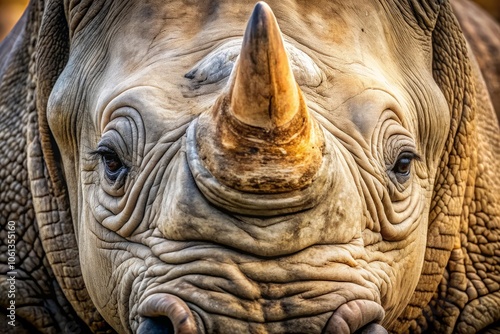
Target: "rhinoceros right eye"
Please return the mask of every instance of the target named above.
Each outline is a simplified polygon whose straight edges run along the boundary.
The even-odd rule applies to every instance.
[[[120,159],[116,153],[108,148],[99,148],[95,153],[101,156],[102,160],[105,170],[105,174],[107,178],[111,181],[116,181],[120,175],[122,175],[127,169]]]
[[[103,156],[103,160],[106,167],[106,170],[107,174],[114,175],[118,173],[123,166],[122,162],[114,155],[110,155],[108,154]]]

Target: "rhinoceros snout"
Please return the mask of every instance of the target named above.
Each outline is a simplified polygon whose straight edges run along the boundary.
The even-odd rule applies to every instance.
[[[176,296],[164,293],[158,293],[150,296],[146,298],[139,308],[138,312],[141,317],[141,321],[137,330],[137,334],[153,334],[157,333],[168,334],[195,334],[199,332],[193,314],[185,302]]]
[[[144,318],[139,327],[137,331],[138,334],[174,334],[175,330],[172,323],[168,317],[155,317],[153,318]]]
[[[348,334],[352,333],[369,334],[386,334],[388,333],[386,329],[377,323],[384,318],[385,312],[381,305],[375,302],[367,300],[353,300],[339,307],[333,314],[327,324],[324,331],[325,334]]]

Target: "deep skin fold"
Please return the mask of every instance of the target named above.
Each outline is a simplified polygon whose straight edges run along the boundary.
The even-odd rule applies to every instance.
[[[197,256],[207,261],[211,256],[235,266],[251,284],[244,293],[255,291],[254,298],[268,321],[283,311],[284,317],[293,316],[294,303],[275,298],[293,293],[293,286],[302,284],[305,291],[313,292],[316,286],[307,287],[307,274],[335,278],[328,270],[337,269],[348,277],[354,275],[350,268],[364,267],[368,274],[357,283],[368,286],[367,298],[382,303],[386,311],[384,325],[400,332],[420,315],[406,311],[399,323],[394,321],[413,292],[413,286],[400,277],[408,257],[416,263],[412,268],[418,271],[427,226],[425,213],[419,224],[404,224],[405,215],[405,196],[414,193],[424,213],[432,209],[431,219],[437,213],[435,204],[441,197],[448,204],[446,194],[433,195],[433,185],[442,183],[442,165],[458,157],[441,148],[453,146],[469,155],[469,149],[445,139],[471,132],[474,126],[450,124],[449,112],[431,112],[450,109],[457,123],[456,87],[450,90],[447,80],[438,75],[448,67],[434,67],[436,59],[443,61],[443,54],[431,44],[431,34],[438,10],[435,2],[424,3],[412,1],[411,5],[405,2],[357,5],[330,3],[335,15],[329,15],[329,5],[302,11],[300,5],[272,3],[285,36],[293,46],[303,48],[326,75],[318,88],[302,87],[311,113],[321,126],[344,174],[344,198],[357,198],[356,203],[347,202],[355,213],[344,212],[342,202],[327,214],[326,203],[298,215],[305,228],[297,229],[286,220],[269,224],[270,218],[236,217],[212,207],[195,188],[185,156],[186,144],[183,135],[191,121],[211,108],[228,79],[204,90],[206,94],[187,99],[190,84],[182,77],[207,53],[242,31],[248,12],[237,12],[221,3],[204,18],[202,8],[173,2],[167,5],[151,4],[158,11],[138,10],[149,3],[109,5],[106,11],[79,27],[78,38],[71,41],[71,53],[65,69],[51,93],[48,110],[50,131],[42,134],[52,133],[61,152],[64,177],[69,183],[69,200],[77,232],[83,276],[94,302],[107,321],[120,331],[137,325],[139,311],[118,310],[117,305],[126,305],[129,293],[131,308],[144,306],[141,302],[154,291],[168,291],[179,295],[179,287],[192,285],[196,295],[188,305],[202,316],[207,331],[224,331],[216,316],[211,317],[196,302],[213,311],[229,297],[234,283],[230,281],[211,281],[211,270],[233,271],[222,264],[205,270],[208,275],[193,275],[198,269],[181,263],[199,247],[223,249],[221,255],[205,252]],[[107,107],[113,115],[116,111],[107,101],[116,99],[123,106],[140,114],[135,122],[145,124],[144,147],[146,154],[137,160],[124,180],[123,197],[111,196],[99,157],[88,155],[115,124],[96,114]],[[386,167],[395,164],[399,142],[405,142],[406,148],[422,157],[412,164],[412,176],[408,183],[394,184]],[[306,327],[319,332],[331,314],[332,309],[312,321],[296,319],[286,323],[259,324],[260,319],[241,330],[283,331]],[[377,142],[371,134],[386,128],[381,116],[386,110],[396,115],[387,135]],[[322,219],[305,219],[313,212],[343,218],[330,225],[321,225]],[[312,257],[304,256],[317,248],[327,248],[332,243],[332,261],[320,262],[329,250]],[[339,250],[344,247],[357,256],[346,268]],[[304,263],[313,260],[327,272],[303,270]],[[277,268],[286,269],[274,275],[276,282],[256,283]],[[283,230],[309,247],[282,241]],[[168,240],[156,249],[157,255],[151,256],[149,240]],[[142,176],[148,194],[131,191]],[[336,301],[348,290],[363,298],[364,290],[357,287],[337,292]],[[158,263],[148,278],[141,277],[144,262],[151,269],[151,262]],[[185,247],[176,263],[165,254],[178,254],[169,248]],[[225,289],[210,303],[202,301],[222,285]],[[474,168],[475,158],[466,157],[459,169]],[[153,23],[137,30],[133,23],[140,17]],[[179,20],[194,22],[188,31],[180,29]],[[89,323],[88,309],[82,304],[79,314]],[[123,93],[136,86],[151,87],[128,95]],[[45,159],[51,160],[49,139],[44,145]],[[359,93],[372,89],[380,93],[368,98]],[[461,262],[460,249],[455,249],[451,261]],[[468,86],[463,86],[467,103],[473,101]],[[469,194],[475,174],[466,175]],[[475,117],[466,110],[462,112],[470,123]],[[258,296],[273,297],[273,303],[263,302]],[[39,94],[43,101],[51,90],[44,89]],[[437,238],[432,234],[428,240],[432,249]],[[119,135],[127,141],[134,135],[125,135],[123,128]],[[112,282],[134,281],[138,282],[116,286]],[[317,29],[311,22],[329,22]],[[321,240],[315,240],[314,230],[322,232]],[[121,21],[120,29],[107,29],[106,24],[116,26]],[[167,281],[184,270],[181,279]],[[461,58],[453,63],[468,68]],[[120,216],[123,207],[134,208]],[[458,205],[452,202],[449,210],[457,210]],[[464,206],[476,202],[467,197]],[[237,312],[237,307],[226,307],[229,312]],[[252,266],[240,259],[250,257]],[[101,43],[105,48],[87,48]],[[339,263],[329,269],[324,263]],[[446,328],[454,328],[453,323],[443,323]],[[222,20],[227,31],[218,29]],[[457,275],[452,263],[448,270]],[[44,206],[36,198],[38,210]],[[404,54],[416,55],[410,61]],[[444,91],[448,107],[439,90]],[[234,306],[247,300],[241,297]],[[327,203],[343,200],[340,196]],[[236,259],[227,259],[234,251]],[[448,21],[437,26],[442,30]],[[449,20],[449,12],[441,15]],[[378,53],[387,57],[380,61]],[[156,158],[148,162],[148,154]],[[425,306],[425,298],[417,301]],[[234,27],[229,36],[223,35]]]

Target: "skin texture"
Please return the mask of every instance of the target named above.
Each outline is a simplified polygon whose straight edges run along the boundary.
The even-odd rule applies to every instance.
[[[0,51],[0,98],[0,188],[1,259],[0,294],[8,294],[6,222],[16,221],[17,321],[11,332],[150,332],[171,327],[175,333],[249,332],[254,333],[406,333],[474,333],[499,331],[500,271],[500,131],[488,90],[496,77],[481,74],[484,58],[477,60],[468,48],[449,1],[274,1],[254,7],[243,1],[96,1],[32,2],[19,24]]]
[[[471,48],[475,55],[484,77],[493,106],[497,114],[497,119],[500,119],[500,60],[496,56],[500,51],[500,40],[498,37],[500,33],[500,27],[494,19],[484,14],[483,10],[473,3],[466,1],[455,1],[453,4],[464,33],[468,40]]]

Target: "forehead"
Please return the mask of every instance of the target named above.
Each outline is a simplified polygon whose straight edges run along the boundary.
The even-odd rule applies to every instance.
[[[229,35],[241,35],[255,2],[237,0],[233,1],[227,0],[193,1],[181,0],[161,1],[157,0],[141,1],[112,1],[105,3],[103,13],[97,21],[105,33],[112,34],[127,33],[131,37],[158,38],[167,33],[172,40],[178,37],[191,39],[202,33],[211,37],[211,39],[223,38]],[[392,4],[374,0],[354,1],[328,0],[330,1],[269,0],[268,3],[272,9],[284,34],[293,36],[299,40],[307,41],[326,40],[339,43],[345,40],[353,40],[352,32],[362,28],[367,33],[379,33],[391,26],[392,21],[399,16],[390,17],[397,7]],[[79,19],[80,13],[69,12],[70,22],[75,18]],[[110,27],[120,27],[119,31]]]
[[[249,16],[254,6],[254,2],[217,0],[207,1],[183,1],[179,0],[165,1],[151,0],[149,1],[117,1],[109,2],[98,18],[94,20],[74,39],[74,49],[88,49],[88,44],[105,44],[99,52],[105,52],[123,65],[130,64],[130,68],[137,68],[133,63],[140,62],[144,67],[148,62],[155,63],[160,58],[173,59],[180,56],[187,61],[192,56],[219,46],[229,39],[242,37]],[[422,40],[409,27],[398,13],[398,8],[391,3],[383,3],[374,0],[360,1],[301,1],[293,0],[277,1],[267,1],[273,10],[285,39],[300,48],[309,50],[327,62],[370,62],[367,56],[371,54],[376,58],[390,57],[394,54],[403,55],[412,48],[416,48],[412,54],[413,62],[422,54],[421,45],[415,45]],[[404,57],[395,56],[396,60]]]
[[[100,84],[90,86],[101,91],[116,91],[116,87],[137,84],[160,87],[171,94],[181,94],[178,88],[185,85],[184,75],[211,52],[231,40],[241,41],[250,14],[255,4],[247,1],[233,0],[192,1],[184,0],[153,0],[145,1],[132,0],[128,1],[108,1],[98,15],[73,37],[71,62],[79,72]],[[397,84],[409,77],[401,71],[418,73],[427,68],[430,72],[430,52],[426,52],[421,42],[429,42],[412,29],[400,11],[402,0],[397,6],[393,1],[368,0],[334,1],[268,0],[275,15],[286,42],[304,52],[315,61],[327,76],[327,82],[343,85],[334,89],[345,92],[346,86],[342,82],[328,77],[340,73],[358,74],[363,86],[370,85],[370,81],[386,80]],[[89,103],[97,103],[93,97]],[[99,96],[93,92],[90,96]]]

